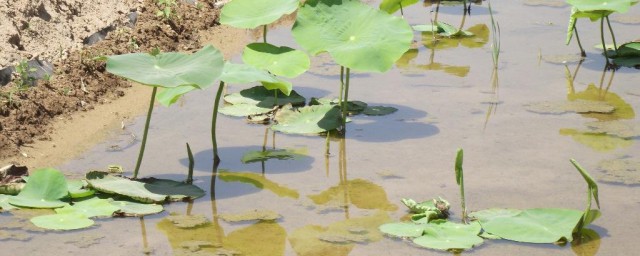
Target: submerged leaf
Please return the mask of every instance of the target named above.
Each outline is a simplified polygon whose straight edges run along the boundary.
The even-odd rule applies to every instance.
[[[58,214],[46,215],[34,217],[29,220],[38,227],[47,229],[60,230],[71,230],[80,229],[92,226],[95,222],[84,215],[85,214],[78,213],[67,213],[63,214]]]
[[[256,187],[262,189],[266,189],[271,191],[277,195],[281,197],[285,197],[298,198],[299,194],[296,190],[286,187],[269,180],[263,176],[253,173],[244,173],[232,172],[221,170],[217,174],[221,181],[230,182],[236,181],[251,184]]]
[[[413,36],[413,31],[405,20],[375,9],[357,0],[308,0],[298,11],[297,18],[292,30],[295,41],[312,55],[316,55],[322,52],[329,52],[334,59],[339,65],[356,70],[382,72],[389,70],[397,59],[409,49]]]
[[[273,130],[285,133],[302,134],[315,134],[330,131],[340,127],[341,123],[341,111],[337,106],[325,105],[316,105],[299,108],[297,110],[291,109],[284,109],[279,112],[275,119],[278,123],[270,127]]]
[[[194,228],[200,226],[205,225],[210,223],[210,220],[208,219],[203,215],[187,215],[175,214],[173,213],[166,217],[170,221],[177,227],[180,228]]]
[[[626,139],[630,139],[636,137],[640,137],[640,127],[636,123],[624,121],[617,120],[613,121],[590,122],[585,125],[590,128],[589,132],[596,133],[604,133]]]
[[[68,204],[60,200],[68,196],[68,188],[66,180],[63,174],[58,170],[51,168],[47,168],[45,169],[40,169],[31,174],[27,183],[18,195],[8,200],[10,204],[23,207],[38,208],[56,208],[64,206]]]
[[[371,116],[382,116],[391,114],[396,112],[398,109],[393,107],[379,106],[371,106],[366,108],[363,112],[363,114]]]
[[[259,26],[269,24],[277,20],[284,15],[292,13],[298,8],[299,0],[262,0],[258,1],[252,0],[233,0],[224,5],[220,14],[220,23],[223,24],[239,28],[253,29]]]
[[[507,211],[508,215],[500,212],[501,216],[480,218],[479,222],[484,230],[489,233],[506,239],[520,242],[537,243],[554,243],[561,240],[572,241],[572,233],[574,229],[583,217],[583,212],[577,210],[553,208],[537,208],[524,210],[513,216],[511,211]]]

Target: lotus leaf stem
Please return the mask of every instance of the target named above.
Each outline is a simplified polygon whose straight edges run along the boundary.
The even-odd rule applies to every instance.
[[[605,19],[604,13],[601,18],[600,27],[601,37],[601,41],[604,53],[605,58],[606,60],[607,66],[607,68],[610,64],[608,57],[607,50],[605,43],[604,36],[604,28],[603,30],[604,24],[604,17]]]
[[[267,25],[263,25],[263,42],[266,43],[267,43]]]
[[[216,126],[218,109],[223,89],[225,85],[226,84],[222,81],[221,81],[218,88],[213,108],[212,120],[211,131],[211,135],[213,150],[213,156],[214,166],[217,166],[219,164],[220,160],[217,147],[216,130]]]
[[[458,148],[455,164],[456,181],[460,188],[461,199],[462,215],[462,222],[466,224],[468,224],[467,219],[467,212],[465,200],[464,186],[463,169],[462,167],[463,163],[463,150]]]
[[[343,126],[345,133],[346,131],[346,124],[347,114],[348,96],[349,88],[350,72],[350,68],[346,68],[345,84],[344,93],[344,97],[342,101],[341,102],[342,106]]]
[[[341,66],[340,73],[340,83],[339,98],[339,102],[341,105],[343,96],[344,88],[344,66]]]
[[[606,17],[607,24],[611,34],[612,39],[614,46],[614,50],[617,56],[618,52],[617,45],[614,33],[612,29],[608,15]]]
[[[189,143],[186,143],[187,152],[189,160],[188,175],[186,181],[187,184],[192,184],[193,180],[194,161],[194,158],[192,152],[190,148]]]
[[[402,3],[400,2],[399,4],[401,15],[404,19],[404,15]]]
[[[586,53],[583,47],[582,46],[579,36],[578,31],[575,25],[575,23],[573,27],[573,28],[576,39],[581,52],[581,56],[584,57],[586,57]],[[577,24],[577,21],[576,22]]]
[[[141,164],[143,157],[147,138],[149,127],[151,116],[153,110],[157,89],[158,88],[154,86],[152,90],[152,92],[149,106],[145,123],[144,131],[139,153],[135,168],[134,170],[133,179],[136,179],[138,175]]]

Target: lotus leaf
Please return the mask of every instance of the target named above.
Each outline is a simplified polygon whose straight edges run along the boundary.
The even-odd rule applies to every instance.
[[[219,214],[218,216],[224,220],[228,222],[240,222],[245,221],[260,220],[273,221],[281,218],[281,215],[276,212],[269,210],[259,209],[250,210],[245,212],[234,214]]]
[[[310,66],[310,60],[306,53],[289,47],[283,46],[279,47],[266,43],[253,43],[246,46],[243,52],[242,58],[244,62],[257,68],[266,70],[275,75],[290,78],[296,77],[308,70]]]
[[[419,224],[400,222],[394,223],[389,223],[381,225],[379,228],[380,231],[388,235],[396,237],[406,237],[413,238],[417,237],[422,236],[426,227],[426,224]]]
[[[32,173],[27,183],[17,196],[10,199],[9,203],[16,206],[35,208],[56,208],[64,206],[68,204],[60,200],[68,196],[68,188],[66,180],[63,174],[58,170],[50,168],[36,170],[34,173]]]
[[[92,226],[95,222],[84,215],[85,214],[78,213],[67,213],[63,214],[56,214],[39,216],[31,218],[31,222],[38,227],[47,229],[60,230],[71,230],[80,229]]]
[[[392,14],[396,12],[402,8],[415,4],[419,2],[419,0],[384,0],[379,4],[379,9],[386,12],[390,14]]]
[[[270,159],[287,160],[297,159],[305,156],[306,152],[306,148],[302,149],[289,149],[277,150],[273,149],[273,150],[268,149],[266,150],[250,151],[245,153],[242,158],[241,161],[246,164],[249,163],[266,161]]]
[[[607,11],[621,13],[627,12],[632,5],[636,4],[639,0],[567,0],[567,4],[568,3],[582,12],[601,11]]]
[[[224,99],[227,102],[233,104],[246,104],[255,105],[262,108],[272,108],[275,104],[275,96],[273,91],[270,91],[266,88],[262,86],[258,86],[243,90],[238,93],[233,93],[225,96]],[[289,95],[286,95],[281,92],[277,92],[277,101],[278,105],[284,105],[289,104],[296,105],[300,105],[305,103],[306,99],[294,91],[291,91]]]
[[[519,213],[512,215],[510,211],[503,212],[497,212],[502,215],[495,217],[490,217],[480,218],[479,222],[484,230],[489,233],[506,239],[520,242],[537,243],[554,243],[561,240],[572,241],[572,233],[574,229],[583,217],[583,212],[578,210],[554,208],[535,208],[531,209],[523,210]]]
[[[276,83],[279,81],[275,76],[271,75],[268,71],[256,68],[250,65],[241,64],[237,64],[226,62],[222,73],[219,79],[228,84],[239,84],[255,82],[261,81],[266,82]]]
[[[518,209],[504,208],[493,208],[491,209],[487,209],[470,213],[469,215],[472,219],[477,220],[482,222],[486,222],[499,217],[512,217],[521,213],[523,211]]]
[[[0,210],[11,210],[17,208],[9,204],[9,199],[13,196],[3,195],[5,194],[0,194]]]
[[[431,32],[431,33],[439,31],[438,30],[438,26],[436,25],[424,24],[420,24],[422,25],[414,25],[412,26],[413,30],[420,32]]]
[[[82,188],[88,185],[85,180],[69,180],[67,182],[69,194],[72,198],[78,198],[87,197],[95,194],[95,191],[88,189],[86,189]]]
[[[396,112],[398,109],[393,107],[379,106],[370,106],[372,107],[367,107],[363,112],[363,114],[371,116],[382,116],[391,114]]]
[[[166,195],[153,193],[146,188],[146,184],[141,182],[127,179],[126,178],[109,175],[104,175],[95,177],[91,177],[91,173],[88,173],[87,181],[92,189],[105,193],[123,195],[144,203],[159,203],[163,202],[167,199]]]
[[[614,63],[621,66],[632,67],[640,67],[640,42],[629,42],[631,43],[626,43],[622,45],[618,48],[617,54],[614,60]]]
[[[187,199],[194,199],[199,198],[205,195],[204,190],[194,185],[176,181],[164,179],[159,179],[151,178],[145,180],[146,184],[144,186],[149,192],[156,194],[164,195],[168,196],[170,200],[175,201],[181,201]]]
[[[410,48],[413,37],[413,31],[405,20],[375,9],[357,0],[309,0],[299,9],[296,21],[292,29],[292,33],[296,42],[313,55],[323,52],[328,52],[339,65],[356,70],[382,72],[389,70],[397,59]]]
[[[121,209],[117,212],[126,216],[139,216],[155,214],[163,211],[163,206],[156,204],[145,204],[127,201],[112,201],[111,204]]]
[[[619,183],[630,185],[636,185],[640,184],[640,161],[635,161],[626,157],[621,159],[603,160],[598,164],[598,168],[603,172],[598,176],[599,181]]]
[[[484,240],[477,235],[481,232],[481,227],[477,222],[473,222],[469,225],[450,222],[445,220],[435,220],[425,225],[424,233],[423,235],[413,239],[413,242],[418,245],[424,247],[441,250],[450,250],[454,249],[458,250],[465,249],[470,249],[475,246],[482,244]]]
[[[175,87],[183,85],[191,85],[200,88],[206,87],[212,85],[218,78],[222,72],[224,64],[222,54],[217,49],[209,45],[193,54],[188,54],[172,52],[165,53],[161,53],[155,56],[145,53],[134,53],[107,57],[107,71],[111,73],[134,81],[146,85],[160,87]]]
[[[252,115],[256,115],[263,114],[273,111],[273,108],[266,108],[260,107],[256,105],[246,104],[235,104],[229,105],[223,107],[219,109],[219,113],[229,116],[244,117]]]
[[[235,0],[226,4],[222,9],[220,16],[220,23],[223,24],[239,28],[253,29],[259,26],[269,24],[277,20],[284,15],[293,13],[298,7],[300,3],[299,0],[262,0],[258,1],[252,0]]]
[[[341,126],[341,114],[340,110],[337,106],[325,105],[316,105],[303,107],[296,110],[292,109],[284,109],[279,112],[275,119],[278,123],[270,127],[273,130],[285,133],[300,134],[316,134],[333,130]]]
[[[169,106],[177,102],[180,98],[182,96],[187,93],[197,89],[199,88],[191,85],[181,85],[181,86],[166,88],[157,93],[156,98],[158,102],[165,106]]]
[[[253,173],[241,173],[231,172],[222,170],[217,173],[220,180],[227,182],[233,182],[235,181],[250,184],[258,188],[270,190],[272,192],[281,197],[299,198],[299,194],[297,191],[269,180],[263,176]]]
[[[83,215],[88,218],[97,217],[112,217],[113,213],[121,209],[111,204],[112,200],[108,199],[92,198],[77,202],[73,206],[69,205],[62,208],[55,209],[56,213],[61,214],[79,214]]]
[[[436,24],[438,28],[438,34],[442,36],[449,37],[466,37],[473,36],[474,34],[468,31],[462,30],[456,27],[449,24],[443,22],[437,21]]]

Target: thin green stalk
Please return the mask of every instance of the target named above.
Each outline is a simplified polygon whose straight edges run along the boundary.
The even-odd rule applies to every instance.
[[[460,188],[461,199],[462,215],[462,220],[464,223],[468,223],[467,220],[467,211],[466,207],[464,189],[463,168],[462,169],[463,161],[463,150],[458,148],[457,152],[455,165],[456,181]]]
[[[584,57],[586,57],[586,53],[583,47],[582,46],[579,36],[578,31],[575,25],[575,23],[573,27],[573,28],[576,39],[581,52],[581,56]],[[577,24],[577,21],[576,22]]]
[[[618,53],[617,46],[617,45],[614,33],[611,26],[610,21],[608,16],[606,16],[606,18],[607,24],[611,34],[612,39],[614,46],[614,50],[617,56]]]
[[[263,25],[263,42],[266,43],[267,43],[267,25]]]
[[[343,101],[341,101],[342,106],[343,126],[345,132],[346,130],[347,108],[348,102],[349,83],[350,75],[350,68],[346,68],[346,76],[345,81],[344,96]]]
[[[601,20],[600,27],[601,37],[601,41],[607,65],[608,66],[610,65],[608,57],[607,50],[605,43],[604,36],[604,28],[603,30],[604,24],[604,15],[603,13]]]
[[[154,86],[152,92],[149,106],[145,123],[144,131],[140,149],[135,169],[134,170],[133,179],[136,179],[138,175],[141,164],[143,157],[147,138],[149,127],[151,116],[153,110],[157,89],[158,88]]]
[[[344,66],[341,66],[340,73],[340,83],[339,98],[339,102],[341,105],[343,96],[344,88]]]
[[[217,91],[215,100],[213,108],[212,119],[211,131],[211,135],[213,150],[213,154],[214,166],[218,165],[220,161],[217,145],[216,130],[217,117],[218,109],[222,93],[224,86],[225,85],[223,81],[220,81],[219,87]]]
[[[186,143],[187,152],[189,161],[189,165],[188,174],[186,181],[187,184],[192,184],[193,180],[194,161],[194,158],[192,152],[190,148],[189,143]]]
[[[401,15],[404,19],[403,7],[401,1],[399,4],[400,8]]]
[[[326,135],[325,148],[325,156],[329,156],[330,154],[330,131],[327,131]]]
[[[274,90],[274,106],[278,106],[279,105],[278,102],[278,90],[276,90],[278,89]]]

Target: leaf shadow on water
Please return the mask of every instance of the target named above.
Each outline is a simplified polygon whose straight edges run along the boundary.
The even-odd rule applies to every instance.
[[[432,124],[425,123],[423,120],[418,120],[427,116],[427,112],[402,105],[369,103],[370,106],[379,105],[393,107],[399,109],[395,113],[385,116],[357,116],[352,118],[354,122],[348,123],[347,128],[352,131],[346,133],[348,137],[359,141],[374,142],[390,142],[411,139],[423,138],[435,135],[440,132],[438,127]]]

